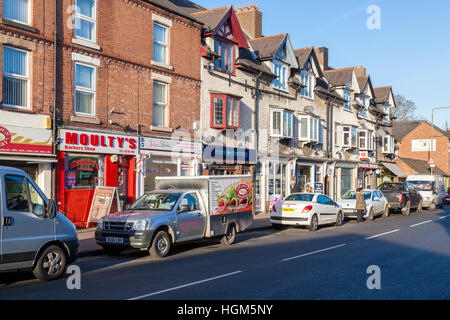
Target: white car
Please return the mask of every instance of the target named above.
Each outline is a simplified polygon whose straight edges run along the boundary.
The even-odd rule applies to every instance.
[[[372,220],[377,216],[381,215],[387,217],[389,214],[389,210],[388,201],[385,197],[380,191],[371,189],[365,189],[363,193],[365,200],[367,210],[363,217],[363,218],[367,219]],[[356,190],[350,190],[344,194],[341,199],[338,200],[338,204],[342,207],[345,217],[350,218],[357,218],[356,209]]]
[[[344,219],[344,215],[340,206],[328,197],[322,194],[304,193],[296,193],[288,196],[285,200],[275,204],[272,206],[271,215],[271,222],[273,227],[278,228],[282,226],[307,226],[310,231],[316,231],[319,225],[330,224],[334,224],[337,226],[341,226]]]

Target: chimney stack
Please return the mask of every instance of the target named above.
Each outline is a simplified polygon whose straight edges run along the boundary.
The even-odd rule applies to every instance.
[[[242,29],[252,38],[257,38],[262,36],[262,14],[254,4],[250,7],[238,8],[236,13],[236,17],[237,17]]]
[[[319,47],[314,49],[316,55],[321,68],[322,68],[323,71],[328,70],[329,70],[328,59],[328,48],[324,47]]]
[[[358,67],[356,67],[354,68],[356,76],[358,77],[361,76],[366,76],[366,68],[365,68],[362,66]]]

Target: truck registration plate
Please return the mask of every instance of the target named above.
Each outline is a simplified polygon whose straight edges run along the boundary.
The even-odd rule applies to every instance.
[[[119,244],[123,244],[123,238],[115,237],[106,237],[106,242],[109,243]]]

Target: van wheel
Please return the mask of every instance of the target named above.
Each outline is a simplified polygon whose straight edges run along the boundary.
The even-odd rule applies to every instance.
[[[231,245],[235,242],[236,234],[236,229],[234,225],[235,224],[233,224],[229,226],[226,234],[221,238],[221,242],[222,244],[227,246]]]
[[[309,231],[313,232],[317,231],[318,227],[318,218],[316,214],[315,213],[311,219],[311,222],[309,227]]]
[[[36,265],[33,270],[33,273],[35,277],[41,280],[48,281],[54,280],[60,277],[65,271],[67,264],[67,258],[66,254],[64,250],[58,246],[52,245],[45,249],[40,256],[36,263]]]
[[[150,248],[149,247],[149,251],[150,255],[158,258],[162,258],[166,257],[169,253],[171,248],[171,239],[168,233],[164,231],[159,231],[154,238]]]

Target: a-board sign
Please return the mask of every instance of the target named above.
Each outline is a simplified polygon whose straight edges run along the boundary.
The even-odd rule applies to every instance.
[[[92,201],[88,219],[86,227],[88,227],[89,223],[93,222],[97,223],[101,218],[109,214],[113,205],[115,197],[117,201],[116,211],[121,211],[121,206],[117,188],[111,187],[97,186],[95,190],[94,196]]]

